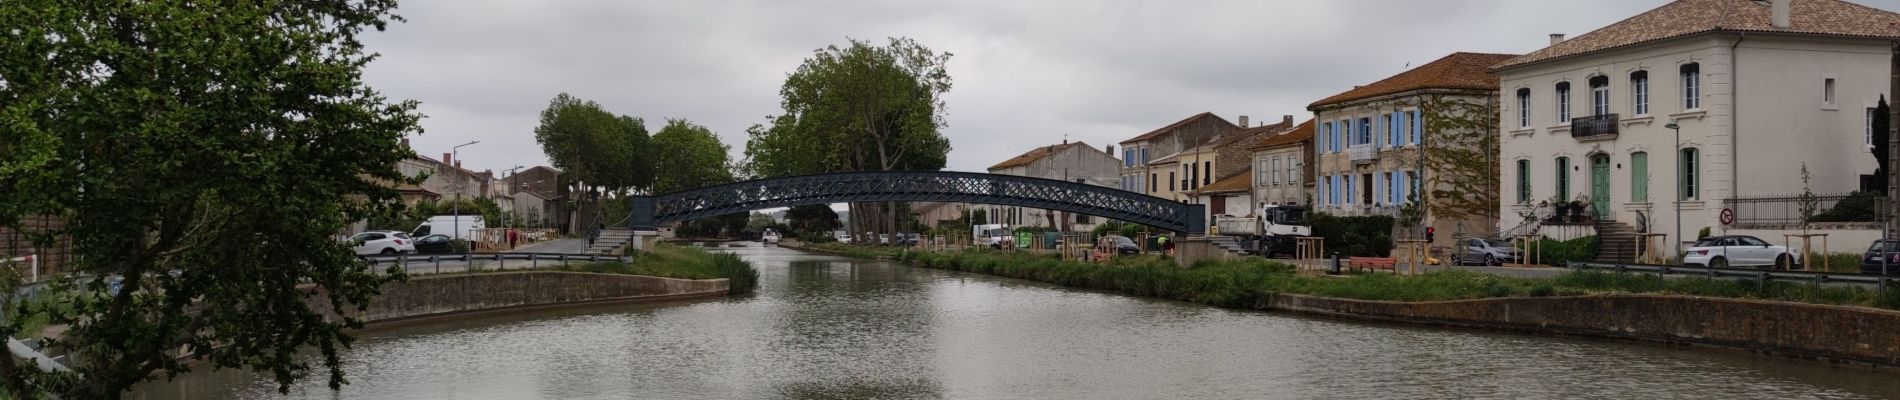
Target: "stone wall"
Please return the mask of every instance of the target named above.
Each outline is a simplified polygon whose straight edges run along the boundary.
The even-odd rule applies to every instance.
[[[408,281],[388,284],[360,315],[367,322],[382,322],[474,312],[517,308],[723,295],[729,291],[727,279],[692,280],[630,275],[566,272],[524,271],[411,277]],[[328,310],[327,297],[314,292],[307,301],[313,309]]]
[[[1873,366],[1883,369],[1900,369],[1900,312],[1837,306],[1680,296],[1638,295],[1486,299],[1430,302],[1391,302],[1354,300],[1282,294],[1272,297],[1256,307],[1306,313],[1357,318],[1628,339],[1731,348],[1784,356]]]

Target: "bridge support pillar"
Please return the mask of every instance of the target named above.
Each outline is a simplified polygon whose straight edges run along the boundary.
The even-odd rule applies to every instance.
[[[1189,268],[1196,262],[1203,260],[1226,260],[1238,258],[1237,255],[1218,246],[1206,237],[1185,237],[1174,241],[1176,246],[1173,257],[1181,268]]]
[[[642,251],[651,250],[657,243],[660,238],[658,230],[637,230],[633,232],[633,236],[630,241],[630,246],[635,250]]]

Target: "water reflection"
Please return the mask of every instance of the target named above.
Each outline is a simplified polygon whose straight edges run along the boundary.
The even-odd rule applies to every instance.
[[[1889,375],[1742,354],[1625,343],[1303,318],[1271,313],[1231,310],[1056,287],[1037,283],[753,247],[733,250],[762,268],[760,292],[744,297],[517,313],[371,331],[344,357],[353,384],[336,393],[316,381],[293,387],[292,398],[394,399],[781,398],[1196,398],[1900,398],[1900,388]],[[241,371],[198,371],[144,388],[136,397],[154,399],[226,399],[281,398],[266,378]]]

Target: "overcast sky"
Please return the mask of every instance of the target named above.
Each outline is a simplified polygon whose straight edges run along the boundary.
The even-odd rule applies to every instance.
[[[977,171],[1037,146],[1079,139],[1097,147],[1118,142],[1205,110],[1231,120],[1245,114],[1255,121],[1277,121],[1283,114],[1306,120],[1305,104],[1459,51],[1523,54],[1547,45],[1549,33],[1581,34],[1666,3],[1662,0],[1520,1],[1429,0],[1233,1],[959,1],[955,2],[853,1],[525,1],[409,0],[396,12],[408,20],[366,38],[370,49],[383,55],[366,70],[367,82],[391,98],[420,100],[425,133],[411,139],[417,153],[436,158],[461,142],[482,141],[461,150],[465,168],[497,170],[548,164],[532,134],[540,112],[555,94],[565,92],[601,103],[612,112],[643,118],[652,133],[669,118],[684,118],[711,128],[741,158],[746,128],[780,112],[778,91],[785,77],[816,49],[856,38],[882,43],[886,37],[908,36],[933,49],[954,54],[948,67],[954,86],[946,96],[948,126],[943,132],[951,141],[948,170]],[[1861,1],[1885,10],[1900,10],[1900,0]]]

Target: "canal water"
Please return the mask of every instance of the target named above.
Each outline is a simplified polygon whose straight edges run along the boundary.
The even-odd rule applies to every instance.
[[[292,388],[289,398],[354,399],[727,399],[776,398],[1143,399],[1470,399],[1596,398],[1821,399],[1900,398],[1900,378],[1866,371],[1736,353],[1614,342],[1319,319],[1124,296],[996,277],[805,254],[774,247],[732,248],[762,270],[759,293],[741,297],[495,315],[429,325],[368,331],[343,357],[351,384],[339,391],[328,390],[320,377]],[[135,397],[149,399],[283,399],[266,376],[230,370],[195,372],[144,385]]]

